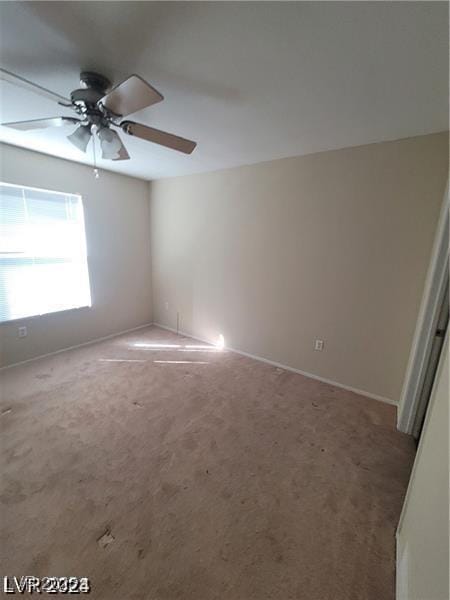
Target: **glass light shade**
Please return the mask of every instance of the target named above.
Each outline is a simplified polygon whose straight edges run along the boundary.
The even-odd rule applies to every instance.
[[[109,128],[105,127],[98,131],[98,136],[100,140],[102,151],[102,159],[115,159],[119,158],[119,153],[122,146],[122,143],[118,134],[114,131]]]
[[[91,137],[90,127],[85,125],[79,125],[71,135],[67,136],[67,139],[81,151],[86,152],[87,146]]]

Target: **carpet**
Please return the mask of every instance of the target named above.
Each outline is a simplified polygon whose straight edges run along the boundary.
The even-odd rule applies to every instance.
[[[395,430],[395,407],[326,384],[153,327],[4,370],[1,375],[2,478],[0,495],[3,537],[1,560],[3,575],[68,576],[89,577],[91,588],[89,599],[108,600],[394,600],[395,532],[415,452],[413,439]]]

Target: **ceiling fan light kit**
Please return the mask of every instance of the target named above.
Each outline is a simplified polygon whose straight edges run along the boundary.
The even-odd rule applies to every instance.
[[[120,159],[119,152],[122,146],[122,143],[119,136],[115,130],[105,127],[98,130],[98,136],[100,140],[102,151],[102,158],[105,159],[117,160]]]
[[[73,133],[67,136],[67,139],[76,147],[83,152],[86,152],[87,146],[91,138],[91,134],[90,127],[85,125],[79,124]]]
[[[138,75],[132,75],[111,89],[111,82],[104,76],[95,72],[85,71],[80,74],[80,88],[73,91],[70,95],[70,100],[65,100],[62,96],[25,79],[4,69],[0,69],[0,78],[40,93],[44,93],[61,105],[70,108],[76,112],[79,117],[57,117],[6,123],[2,125],[23,131],[76,124],[76,129],[66,138],[81,151],[86,152],[90,139],[94,136],[99,139],[102,152],[102,158],[110,160],[128,160],[130,157],[118,133],[112,128],[117,128],[127,134],[190,155],[196,147],[196,142],[138,123],[122,119],[133,113],[163,100],[163,96],[154,88]],[[93,148],[95,156],[95,143],[93,139]]]

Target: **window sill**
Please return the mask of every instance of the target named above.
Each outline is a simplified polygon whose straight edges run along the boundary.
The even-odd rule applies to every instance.
[[[60,315],[63,313],[67,313],[77,311],[83,311],[87,310],[92,309],[92,305],[86,305],[84,306],[76,307],[72,308],[57,310],[59,311],[54,311],[37,315],[32,315],[9,320],[0,322],[0,327],[9,325],[14,324],[19,324],[23,322],[28,322],[32,321],[37,320],[43,317],[48,317],[51,315]]]

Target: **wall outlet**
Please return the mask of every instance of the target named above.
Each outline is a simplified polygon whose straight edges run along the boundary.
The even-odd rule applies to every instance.
[[[317,339],[315,340],[314,349],[316,351],[322,351],[324,347],[324,341],[319,339]]]
[[[168,311],[169,309],[169,303],[167,300],[165,303],[165,310]]]
[[[19,338],[23,338],[27,336],[27,327],[25,326],[20,326],[18,329],[18,336]]]

